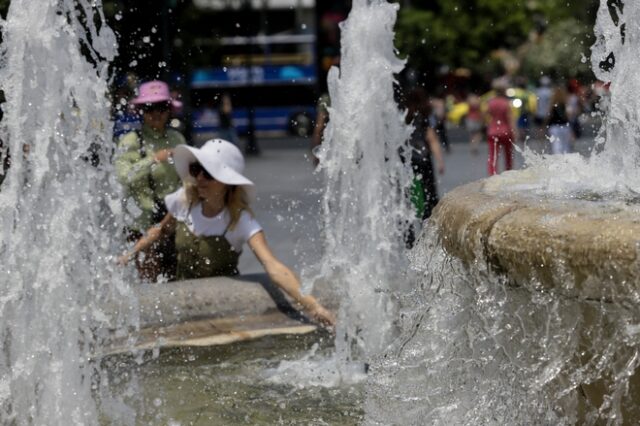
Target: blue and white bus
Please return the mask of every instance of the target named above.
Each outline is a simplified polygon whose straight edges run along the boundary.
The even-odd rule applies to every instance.
[[[258,136],[308,135],[311,131],[318,94],[318,85],[313,7],[303,13],[291,13],[290,7],[284,10],[276,9],[268,11],[275,17],[286,15],[291,20],[289,29],[273,34],[264,34],[244,36],[221,36],[212,41],[211,50],[215,52],[211,66],[202,66],[193,70],[190,77],[190,89],[192,129],[192,139],[196,144],[217,135],[220,129],[219,104],[224,93],[229,95],[233,105],[232,122],[240,136],[248,133],[253,118],[253,128]]]

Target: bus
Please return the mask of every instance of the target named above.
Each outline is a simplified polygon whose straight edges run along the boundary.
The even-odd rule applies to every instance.
[[[227,28],[227,34],[221,34],[216,37],[202,38],[197,42],[209,52],[209,63],[200,65],[192,70],[189,83],[192,125],[192,140],[197,144],[216,136],[220,128],[219,105],[223,94],[230,96],[233,107],[232,122],[239,135],[248,135],[252,130],[258,136],[310,135],[318,96],[318,77],[316,59],[316,36],[314,26],[314,2],[294,0],[262,2],[260,8],[250,10],[257,19],[252,19],[246,8],[232,9],[219,9],[218,15],[225,13],[229,22],[235,22],[239,29],[235,34]]]

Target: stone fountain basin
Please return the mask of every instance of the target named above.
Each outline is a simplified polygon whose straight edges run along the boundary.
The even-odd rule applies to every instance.
[[[209,346],[227,344],[271,335],[292,334],[305,334],[315,331],[318,327],[295,309],[289,298],[270,282],[266,273],[233,277],[220,277],[152,284],[141,284],[136,289],[140,313],[138,329],[126,336],[113,339],[106,350],[107,354],[125,353],[136,350],[190,346]],[[334,311],[337,307],[337,299],[326,285],[317,285],[314,294],[323,305]]]
[[[638,257],[640,242],[640,211],[635,204],[623,201],[585,200],[572,197],[558,197],[532,196],[530,191],[512,189],[537,187],[526,172],[519,171],[478,181],[457,188],[447,194],[437,206],[431,219],[446,251],[466,263],[483,262],[494,272],[509,277],[511,282],[528,287],[551,288],[569,297],[600,300],[635,298],[640,281],[640,264]]]
[[[595,355],[594,335],[614,336],[627,325],[638,323],[638,290],[640,286],[640,212],[636,200],[610,199],[596,195],[585,197],[573,195],[554,196],[544,195],[542,179],[525,170],[511,172],[458,187],[442,198],[429,220],[446,252],[472,269],[498,275],[506,279],[506,290],[516,294],[543,292],[572,301],[566,306],[574,306],[582,323],[573,333],[578,333],[579,339],[575,356],[558,375],[556,381],[569,383],[572,370],[595,368],[584,361]],[[598,380],[582,383],[557,404],[568,412],[576,406],[578,424],[586,423],[588,409],[605,406],[619,378],[606,371]],[[640,405],[636,403],[640,394],[640,374],[637,368],[629,377],[626,399],[622,406],[623,424],[635,424],[640,415]],[[616,342],[612,365],[632,359],[637,348],[635,338],[627,330],[627,335]],[[532,324],[532,330],[544,330],[545,323]],[[513,312],[519,306],[504,306],[505,311]],[[526,353],[527,347],[518,347],[519,342],[509,342]],[[524,297],[522,304],[532,303],[530,297]]]

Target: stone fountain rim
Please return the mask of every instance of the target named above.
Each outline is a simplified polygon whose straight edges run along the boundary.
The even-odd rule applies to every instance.
[[[640,273],[638,254],[640,250],[640,216],[634,207],[625,208],[618,203],[595,202],[565,198],[536,198],[517,191],[499,191],[494,178],[488,178],[458,187],[444,196],[430,219],[445,250],[468,265],[481,261],[492,270],[509,277],[514,284],[529,286],[535,281],[537,288],[555,289],[566,296],[597,300],[608,300],[621,295],[630,296],[637,290]],[[510,172],[517,177],[518,172]]]
[[[123,337],[113,337],[99,356],[131,353],[135,351],[178,347],[222,345],[255,339],[267,336],[287,334],[305,334],[316,331],[318,327],[294,309],[291,299],[276,287],[266,274],[252,274],[233,277],[217,277],[152,284],[139,284],[134,287],[136,295],[139,315],[139,324],[137,329]],[[315,282],[313,294],[324,306],[335,312],[338,306],[337,294],[328,282]]]

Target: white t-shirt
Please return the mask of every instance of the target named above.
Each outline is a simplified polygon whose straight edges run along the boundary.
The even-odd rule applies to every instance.
[[[195,204],[189,209],[184,188],[180,189],[166,196],[164,200],[168,211],[175,219],[186,224],[189,230],[196,236],[215,236],[222,235],[226,230],[231,218],[229,212],[226,208],[214,217],[207,217],[202,214],[202,203]],[[241,252],[243,245],[254,235],[262,230],[261,226],[247,211],[243,211],[238,222],[234,228],[226,231],[226,238],[236,252]]]

